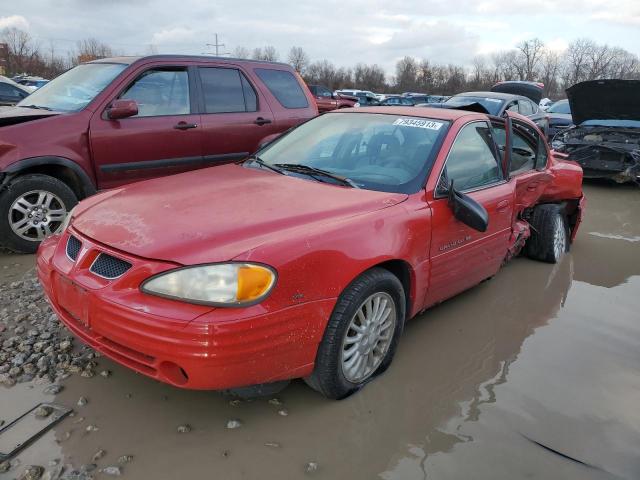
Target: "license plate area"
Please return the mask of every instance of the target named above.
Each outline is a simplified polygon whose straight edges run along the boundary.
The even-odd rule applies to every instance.
[[[70,280],[64,277],[58,275],[56,278],[57,290],[57,300],[59,305],[75,320],[85,327],[89,327],[88,302],[87,291]]]

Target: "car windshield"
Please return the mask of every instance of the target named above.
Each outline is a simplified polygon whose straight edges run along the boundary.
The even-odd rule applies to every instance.
[[[547,109],[548,113],[569,114],[571,114],[570,107],[568,101],[558,101],[550,106],[548,110]]]
[[[19,103],[18,106],[33,106],[56,111],[69,112],[81,110],[92,100],[120,73],[125,69],[128,65],[113,63],[90,63],[77,66],[44,85]]]
[[[448,107],[458,107],[472,104],[473,103],[477,103],[481,105],[492,115],[498,115],[505,100],[478,96],[465,96],[461,95],[459,96],[454,96],[445,101],[444,105]]]
[[[449,126],[448,122],[442,120],[383,114],[345,113],[335,113],[323,115],[307,122],[269,145],[259,152],[259,157],[266,165],[275,166],[286,164],[310,166],[347,179],[359,188],[390,192],[413,193],[421,189],[441,142]]]

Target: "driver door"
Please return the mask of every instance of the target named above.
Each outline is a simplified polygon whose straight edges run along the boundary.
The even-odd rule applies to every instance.
[[[435,304],[473,286],[496,273],[505,257],[511,232],[513,209],[512,201],[514,193],[512,184],[506,182],[504,171],[489,123],[484,121],[474,121],[461,128],[449,151],[430,205],[432,212],[432,228],[430,282],[426,298],[426,307]],[[456,190],[468,195],[483,206],[489,215],[488,229],[484,232],[476,231],[455,218],[448,203],[447,192],[452,180]]]

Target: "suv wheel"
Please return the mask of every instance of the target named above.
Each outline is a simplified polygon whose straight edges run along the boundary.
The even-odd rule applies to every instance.
[[[34,253],[37,249],[40,242],[46,237],[57,232],[63,223],[67,214],[78,201],[74,193],[66,184],[50,176],[39,174],[34,174],[15,178],[0,194],[0,245],[19,253]]]
[[[560,206],[551,204],[536,206],[530,219],[530,223],[532,228],[531,235],[526,244],[526,254],[531,258],[551,263],[558,263],[569,247],[569,231],[565,217]]]
[[[328,398],[337,399],[345,398],[361,388],[376,375],[387,369],[391,362],[400,336],[403,329],[405,314],[405,294],[401,283],[396,276],[381,268],[375,268],[366,272],[350,284],[340,296],[330,318],[316,356],[315,368],[311,376],[305,379],[308,385]]]

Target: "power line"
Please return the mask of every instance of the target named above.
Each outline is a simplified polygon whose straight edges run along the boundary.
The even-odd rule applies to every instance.
[[[219,34],[215,33],[215,43],[207,43],[206,46],[209,47],[214,47],[215,49],[215,56],[226,55],[230,54],[228,53],[230,52],[224,52],[220,53],[219,49],[220,47],[224,47],[226,45],[223,43],[219,43],[218,40],[218,35]],[[205,54],[210,54],[209,52],[205,52]]]

